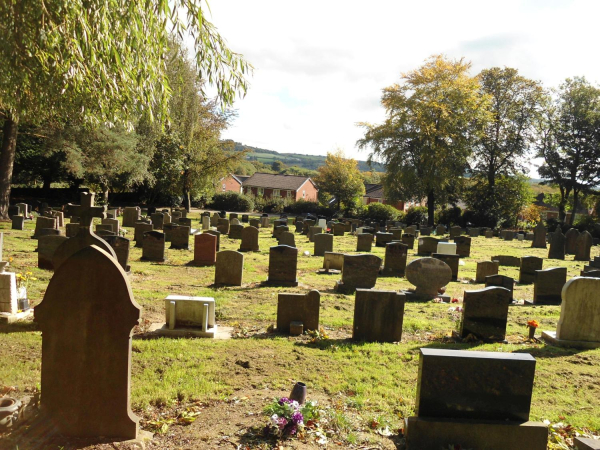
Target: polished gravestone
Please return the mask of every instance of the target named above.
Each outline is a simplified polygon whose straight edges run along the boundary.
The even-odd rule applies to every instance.
[[[145,261],[164,262],[166,259],[166,245],[165,234],[158,231],[150,231],[144,233],[143,238],[142,256],[141,260]]]
[[[519,280],[519,284],[530,284],[534,282],[536,271],[542,270],[543,266],[543,259],[535,256],[523,256],[520,261]]]
[[[481,290],[464,292],[463,308],[461,322],[460,337],[465,338],[472,334],[474,336],[485,341],[501,341],[505,339],[509,305],[511,302],[512,294],[508,289],[501,287],[488,287]]]
[[[375,286],[382,262],[381,258],[375,255],[369,254],[361,254],[357,255],[345,255],[344,260],[341,281],[337,282],[335,289],[340,292],[345,293],[352,293],[358,288],[370,289]]]
[[[194,235],[194,258],[191,264],[201,266],[210,266],[215,265],[216,261],[217,247],[217,237],[216,235],[205,233]]]
[[[386,246],[383,270],[381,272],[381,276],[390,277],[390,276],[399,277],[404,276],[407,262],[408,246],[399,242],[389,242]]]
[[[476,271],[476,277],[475,281],[478,283],[485,283],[487,276],[494,275],[498,274],[499,265],[498,261],[481,261],[477,262]]]
[[[533,301],[534,304],[549,305],[560,305],[562,301],[561,293],[563,288],[566,283],[567,275],[567,267],[558,267],[541,270],[537,270],[535,275]]]

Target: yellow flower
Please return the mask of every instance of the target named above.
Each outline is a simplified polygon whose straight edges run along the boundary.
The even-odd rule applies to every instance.
[[[31,277],[30,280],[35,281],[37,281],[37,278],[33,277]]]
[[[32,275],[32,272],[28,272],[30,271],[26,272],[26,275]]]
[[[22,274],[21,273],[17,273],[16,276],[18,278],[23,278]]]
[[[13,260],[13,258],[11,257],[9,257],[9,262],[12,262]]]

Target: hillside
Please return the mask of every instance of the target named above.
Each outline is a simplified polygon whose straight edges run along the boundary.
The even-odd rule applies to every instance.
[[[282,153],[272,150],[263,149],[235,142],[234,147],[235,151],[242,151],[246,149],[251,150],[246,159],[253,161],[259,161],[266,164],[270,164],[274,161],[280,161],[289,166],[296,166],[307,169],[314,170],[325,164],[325,156],[315,155],[308,155],[293,153]],[[369,166],[366,161],[358,161],[360,171],[362,172],[374,170],[380,172],[384,171],[382,164],[374,164],[372,170]]]

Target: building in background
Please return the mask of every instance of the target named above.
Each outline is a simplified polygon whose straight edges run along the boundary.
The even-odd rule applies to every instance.
[[[317,202],[318,189],[310,177],[302,176],[260,173],[256,173],[251,176],[244,176],[231,174],[220,182],[221,186],[223,192],[229,191],[238,192],[257,197],[266,198],[284,198],[294,201],[301,200]]]

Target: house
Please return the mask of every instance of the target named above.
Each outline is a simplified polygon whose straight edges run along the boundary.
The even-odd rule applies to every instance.
[[[220,180],[221,192],[226,192],[231,191],[239,193],[242,193],[242,186],[244,181],[251,177],[244,175],[237,175],[229,174],[228,176]]]
[[[558,207],[551,205],[545,201],[545,193],[540,193],[536,195],[536,199],[533,204],[541,208],[540,215],[543,220],[554,219],[558,220],[559,216]],[[586,207],[580,203],[578,206],[575,216],[575,220],[576,220],[583,216],[589,215],[590,211]],[[571,211],[566,212],[565,222],[569,224],[572,213]]]
[[[318,190],[315,184],[310,177],[302,176],[261,173],[256,173],[243,181],[242,184],[243,193],[257,197],[272,198],[286,198],[294,201],[301,200],[317,202],[317,196]]]
[[[371,203],[378,203],[389,204],[399,210],[403,211],[409,206],[402,201],[392,202],[390,203],[385,197],[382,184],[377,184],[365,183],[365,193],[363,196],[363,204],[367,205]]]

